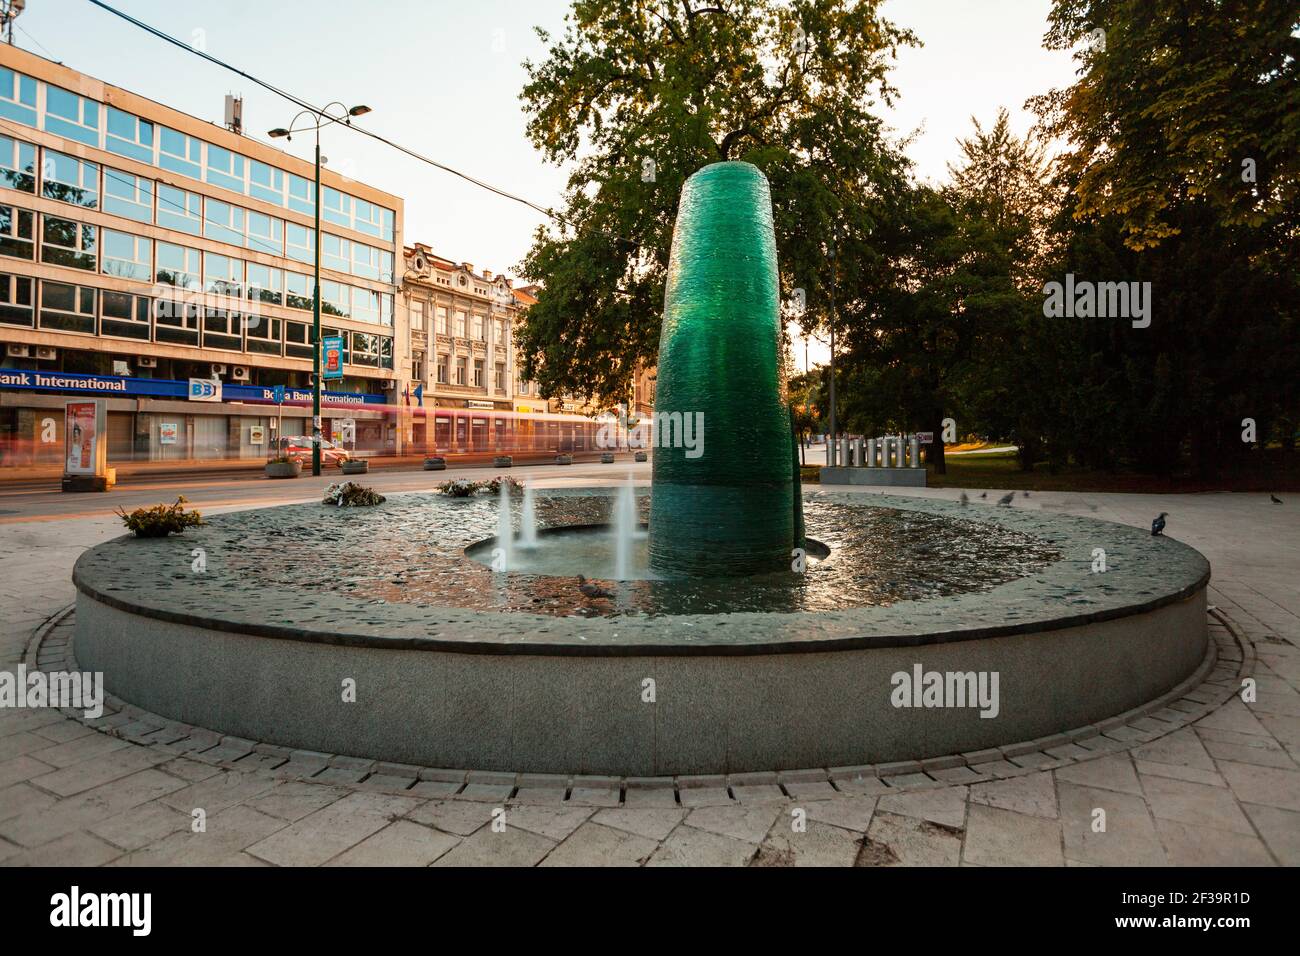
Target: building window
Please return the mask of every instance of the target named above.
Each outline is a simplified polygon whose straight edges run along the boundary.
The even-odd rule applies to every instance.
[[[392,252],[388,252],[380,251],[379,258],[380,266],[378,278],[380,281],[392,284],[393,278],[394,256]]]
[[[248,211],[247,248],[280,256],[284,253],[283,229],[284,225],[282,220],[254,211]]]
[[[103,233],[103,253],[101,267],[103,274],[149,282],[152,274],[152,240],[106,229]]]
[[[314,181],[289,173],[289,184],[288,207],[296,211],[314,216],[315,208],[314,198],[315,190]]]
[[[391,370],[395,369],[394,360],[394,342],[392,338],[387,336],[379,336],[379,351],[380,359],[379,363],[381,368]]]
[[[494,374],[494,390],[499,393],[504,393],[506,386],[506,377],[505,364],[496,362]]]
[[[311,311],[313,307],[313,282],[311,277],[301,274],[286,271],[285,275],[286,293],[286,303],[289,308]]]
[[[42,261],[51,264],[94,271],[96,267],[96,238],[94,226],[50,216],[43,215]]]
[[[394,296],[389,293],[380,293],[381,324],[391,328],[394,322],[394,307],[395,303]]]
[[[104,211],[145,223],[153,223],[153,181],[105,167],[104,197],[103,206]]]
[[[377,280],[381,280],[380,257],[380,250],[361,243],[352,243],[352,263],[350,271],[354,275]]]
[[[160,127],[158,166],[197,180],[201,178],[200,160],[201,156],[201,141],[196,138],[165,127]]]
[[[0,274],[0,323],[31,328],[34,323],[33,299],[32,295],[33,281],[30,277]]]
[[[96,289],[43,280],[41,286],[40,327],[44,329],[95,334],[95,315]]]
[[[394,238],[395,222],[395,211],[385,208],[381,208],[381,238],[386,240],[392,242]]]
[[[262,162],[249,159],[249,195],[282,206],[285,202],[284,194],[285,172]]]
[[[311,264],[314,258],[314,230],[294,223],[290,222],[286,224],[286,256],[300,262]]]
[[[36,104],[37,92],[37,81],[33,78],[0,66],[0,116],[11,119],[33,128],[37,126]]]
[[[444,335],[448,335],[448,311],[446,307],[442,306],[437,306],[435,310],[436,324],[436,333]]]
[[[368,333],[354,332],[350,334],[352,339],[351,364],[374,367],[378,367],[380,351],[379,336]]]
[[[288,321],[285,325],[285,347],[284,352],[286,356],[310,359],[313,358],[311,327],[304,323]]]
[[[379,293],[367,289],[352,287],[352,315],[355,320],[376,324],[381,324],[381,308]]]
[[[420,351],[414,351],[412,354],[411,379],[420,384],[425,380],[424,353]]]
[[[159,183],[157,190],[157,222],[160,226],[198,236],[202,234],[202,196],[163,183]]]
[[[462,386],[466,384],[466,373],[467,359],[464,357],[457,357],[455,361],[455,379],[454,384]]]
[[[243,261],[234,258],[204,251],[203,255],[204,273],[204,288],[206,292],[231,297],[242,298],[243,282]]]
[[[283,282],[281,270],[253,262],[246,263],[248,298],[283,306]]]
[[[45,109],[44,128],[49,132],[96,147],[100,146],[99,121],[99,103],[47,83]]]
[[[245,245],[245,209],[212,199],[208,197],[205,202],[204,237],[240,246]]]
[[[201,262],[199,250],[159,241],[157,245],[157,265],[154,280],[159,284],[171,285],[181,289],[198,290],[201,286],[200,276]]]
[[[239,313],[223,309],[205,308],[203,314],[203,330],[202,343],[203,347],[232,351],[242,351],[242,343]]]
[[[448,356],[444,354],[438,354],[436,360],[436,384],[447,384],[448,378]]]
[[[199,314],[197,304],[161,297],[154,301],[154,313],[155,321],[154,338],[156,342],[163,343],[197,346],[199,342]]]
[[[484,317],[476,314],[472,318],[472,337],[476,340],[484,340]]]
[[[410,304],[410,328],[415,331],[423,331],[425,327],[424,323],[425,309],[425,305],[422,301],[414,300]]]
[[[507,343],[507,332],[505,320],[501,318],[495,319],[495,341],[496,345],[504,347]]]
[[[33,212],[6,205],[0,205],[0,255],[34,261],[34,222],[35,216]]]
[[[36,147],[32,144],[0,135],[0,186],[29,193],[35,193],[35,179]]]
[[[350,290],[348,286],[332,281],[322,280],[321,285],[321,314],[347,318],[351,316]]]
[[[245,316],[246,351],[279,356],[281,353],[281,336],[283,323],[280,319],[263,316]]]
[[[352,228],[352,197],[326,186],[323,191],[322,219],[348,228]]]
[[[107,132],[105,142],[106,150],[153,165],[154,124],[119,110],[111,106],[107,106]]]
[[[464,338],[466,335],[466,327],[467,315],[465,311],[456,309],[455,316],[454,335],[459,338]]]
[[[100,330],[102,335],[146,341],[150,340],[151,313],[152,309],[150,298],[144,296],[107,290],[101,291],[101,326]]]
[[[351,244],[348,240],[323,232],[321,240],[322,267],[336,271],[346,273],[350,271],[350,250]]]
[[[91,209],[98,208],[99,166],[50,149],[45,149],[43,154],[42,175],[42,195],[47,198]]]
[[[475,359],[473,369],[473,383],[474,387],[483,387],[484,383],[484,360]]]
[[[209,143],[206,146],[207,154],[205,178],[207,182],[242,194],[246,192],[245,179],[245,157]]]
[[[383,238],[381,207],[358,198],[353,198],[353,228],[357,231],[379,238]]]

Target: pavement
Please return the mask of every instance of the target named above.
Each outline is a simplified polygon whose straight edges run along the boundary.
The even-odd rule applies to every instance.
[[[862,865],[1261,865],[1300,865],[1300,500],[1277,506],[1256,494],[1147,495],[1034,492],[1013,506],[1067,512],[1146,527],[1157,512],[1169,511],[1168,534],[1201,549],[1213,566],[1210,600],[1239,643],[1255,692],[1249,703],[1234,695],[1180,727],[1127,734],[1083,758],[1018,762],[1003,775],[910,774],[907,788],[880,779],[843,787],[830,782],[722,780],[712,786],[654,792],[499,774],[459,780],[405,779],[397,768],[323,761],[227,738],[192,747],[166,743],[139,714],[111,714],[98,729],[54,709],[0,708],[0,865]],[[112,512],[182,493],[207,513],[314,499],[332,478],[169,483],[160,488],[134,486],[102,496],[0,491],[0,671],[13,671],[29,652],[67,645],[70,568],[81,551],[123,531]],[[514,468],[541,485],[648,480],[647,465]],[[364,479],[383,493],[422,490],[461,472],[383,472]],[[956,498],[959,489],[908,489],[909,494]]]

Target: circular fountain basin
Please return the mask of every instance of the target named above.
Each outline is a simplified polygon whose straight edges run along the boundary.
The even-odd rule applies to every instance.
[[[545,575],[521,563],[514,572],[496,572],[478,559],[493,549],[499,514],[496,498],[453,500],[426,494],[398,495],[370,510],[295,505],[222,515],[184,536],[158,540],[117,539],[85,552],[73,572],[78,594],[75,650],[80,667],[102,671],[109,692],[155,713],[229,734],[293,747],[438,767],[641,776],[851,766],[964,752],[1047,736],[1114,716],[1161,695],[1191,675],[1205,656],[1207,561],[1187,545],[1125,526],[1069,515],[855,493],[807,493],[808,532],[826,548],[805,572],[744,579],[599,581],[615,596],[591,599],[579,590],[570,559],[608,546],[612,498],[605,488],[537,493],[542,546],[563,541]],[[976,701],[900,702],[901,675],[968,675],[998,689],[996,709]],[[206,572],[193,571],[193,549],[205,550]],[[344,701],[345,681],[355,681],[356,702]],[[1094,571],[1099,548],[1108,570]]]

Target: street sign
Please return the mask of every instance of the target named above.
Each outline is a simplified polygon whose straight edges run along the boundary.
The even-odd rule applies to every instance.
[[[282,385],[277,385],[272,388],[273,397],[273,401],[278,404],[283,404],[286,397],[286,387]]]
[[[323,379],[341,379],[343,375],[343,336],[326,336],[322,338],[323,358]]]

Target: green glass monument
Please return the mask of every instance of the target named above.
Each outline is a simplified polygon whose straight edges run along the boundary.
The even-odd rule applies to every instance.
[[[793,548],[801,545],[797,472],[791,468],[792,432],[783,379],[778,270],[770,191],[762,171],[747,162],[722,162],[705,167],[690,177],[683,187],[671,250],[658,361],[655,413],[656,440],[649,533],[651,570],[660,575],[721,577],[790,570]]]

